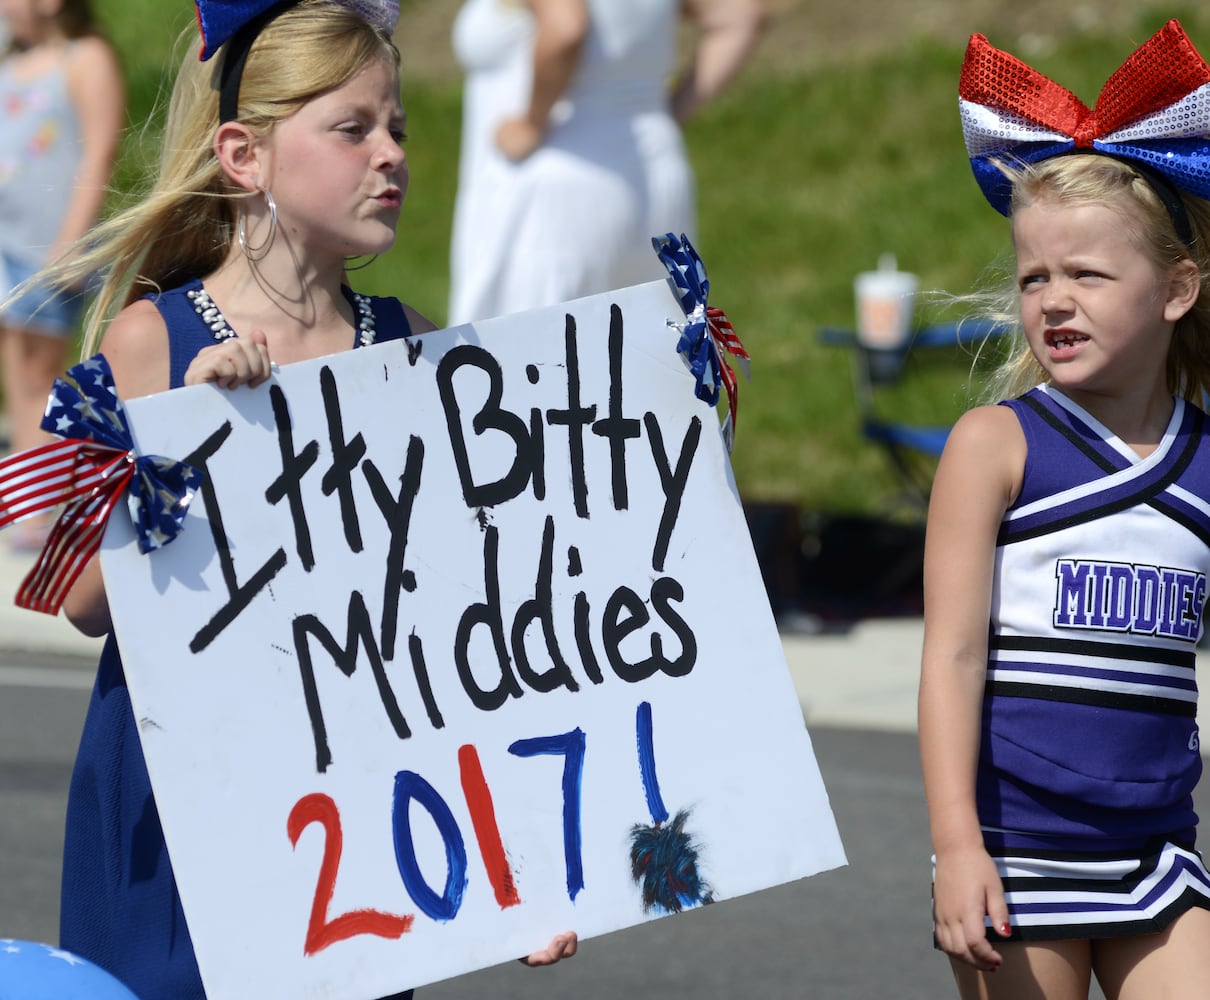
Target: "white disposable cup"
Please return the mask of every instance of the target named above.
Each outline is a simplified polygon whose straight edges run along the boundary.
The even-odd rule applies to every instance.
[[[912,329],[915,296],[919,286],[919,278],[913,273],[893,270],[876,270],[859,273],[855,280],[858,342],[868,348],[888,350],[900,349],[908,343]]]

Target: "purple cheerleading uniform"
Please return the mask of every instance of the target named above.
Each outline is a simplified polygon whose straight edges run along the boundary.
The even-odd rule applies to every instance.
[[[976,802],[987,847],[1001,867],[1015,936],[1027,939],[1113,936],[1158,930],[1193,905],[1210,908],[1210,878],[1193,846],[1197,822],[1191,794],[1202,772],[1196,715],[1195,662],[1210,569],[1210,441],[1204,412],[1179,399],[1159,447],[1142,459],[1095,419],[1052,387],[1042,386],[1008,403],[1020,420],[1028,445],[1022,493],[1004,517],[997,542],[988,664]]]
[[[67,811],[60,922],[60,945],[111,973],[143,1000],[206,1000],[163,836],[115,639],[111,632],[102,653],[72,777]],[[203,348],[232,333],[216,312],[201,317],[208,300],[195,301],[202,284],[195,280],[152,298],[170,330],[170,387],[180,387],[191,360]],[[356,317],[363,308],[372,311],[376,343],[403,338],[411,333],[402,305],[396,299],[354,295],[347,287],[344,291]]]

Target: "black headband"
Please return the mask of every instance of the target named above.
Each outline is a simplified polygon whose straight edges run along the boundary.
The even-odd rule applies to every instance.
[[[1163,205],[1173,224],[1177,236],[1188,250],[1192,250],[1195,240],[1187,208],[1176,187],[1161,174],[1133,160],[1121,160],[1148,183]]]
[[[252,45],[265,26],[276,17],[297,4],[299,0],[282,0],[238,29],[225,44],[219,80],[219,124],[238,119],[239,92],[246,61]]]

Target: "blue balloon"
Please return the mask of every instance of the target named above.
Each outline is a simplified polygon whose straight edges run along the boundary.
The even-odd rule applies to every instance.
[[[114,977],[90,962],[65,950],[47,944],[20,940],[0,939],[0,996],[7,1000],[67,1000],[138,1000],[135,994]]]

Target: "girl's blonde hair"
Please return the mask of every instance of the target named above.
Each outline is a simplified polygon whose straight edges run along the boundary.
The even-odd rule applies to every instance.
[[[100,270],[105,276],[85,325],[83,356],[92,354],[110,317],[149,291],[175,286],[214,271],[224,261],[234,237],[239,198],[249,196],[228,184],[211,145],[219,124],[218,81],[226,46],[204,64],[196,56],[196,29],[189,30],[193,45],[181,65],[168,107],[158,174],[149,192],[139,202],[98,225],[74,251],[33,279],[31,283],[69,286]],[[389,36],[335,0],[302,0],[267,24],[251,46],[240,85],[238,120],[263,136],[313,98],[340,86],[376,59],[399,69],[400,55]]]
[[[1176,323],[1167,358],[1168,391],[1200,404],[1210,389],[1210,283],[1210,202],[1181,193],[1180,198],[1188,214],[1193,240],[1187,247],[1178,236],[1174,222],[1149,180],[1125,162],[1101,154],[1071,154],[1051,158],[1036,164],[1005,164],[1000,167],[1013,181],[1012,211],[1042,201],[1060,206],[1101,205],[1121,214],[1131,242],[1152,261],[1158,273],[1164,273],[1187,258],[1197,266],[1200,291],[1193,308]],[[993,399],[1015,398],[1048,378],[1021,336],[1015,350],[990,378],[988,396]],[[1015,308],[1014,323],[1020,325],[1019,308]]]

